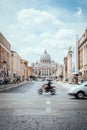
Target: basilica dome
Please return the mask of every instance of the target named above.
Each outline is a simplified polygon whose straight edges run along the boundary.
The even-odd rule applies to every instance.
[[[48,54],[46,50],[45,50],[43,55],[41,56],[40,61],[42,63],[51,63],[51,58],[49,54]]]

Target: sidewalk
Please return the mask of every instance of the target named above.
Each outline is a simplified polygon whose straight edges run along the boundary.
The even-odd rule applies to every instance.
[[[22,81],[24,82],[20,82],[15,84],[6,84],[0,85],[0,91],[6,90],[12,88],[16,87],[27,84],[30,82],[28,81]]]
[[[76,84],[70,84],[66,82],[67,83],[64,83],[59,81],[57,82],[56,83],[56,84],[61,86],[69,91],[71,89],[74,87],[78,87],[78,85]]]

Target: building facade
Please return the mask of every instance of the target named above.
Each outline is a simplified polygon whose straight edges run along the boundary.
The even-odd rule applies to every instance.
[[[13,82],[14,78],[17,78],[21,80],[22,81],[28,79],[28,61],[22,59],[18,53],[13,51],[11,51],[11,79]]]
[[[10,44],[4,36],[0,33],[0,78],[3,78],[1,79],[5,78],[9,78],[10,72],[11,71],[10,68],[11,52],[11,45]]]
[[[63,70],[63,79],[64,81],[68,81],[71,82],[72,80],[72,51],[70,46],[68,49],[68,53],[66,57],[64,57],[64,61]]]
[[[28,66],[28,77],[32,76],[32,66]]]
[[[63,80],[66,81],[67,81],[67,57],[64,57],[64,61],[63,70]]]
[[[77,39],[76,48],[76,53],[77,51],[76,56],[76,60],[77,62],[76,69],[79,76],[79,80],[82,79],[87,79],[87,28],[84,33],[80,39],[78,41]]]
[[[70,46],[68,50],[67,63],[67,78],[71,83],[72,79],[72,51]]]
[[[40,77],[54,77],[58,75],[56,75],[58,67],[58,63],[55,63],[55,61],[51,61],[51,57],[50,56],[45,49],[44,54],[42,54],[42,55],[39,62],[34,63],[32,67],[33,67],[33,76]]]
[[[21,80],[21,81],[26,80],[28,80],[29,77],[32,73],[32,69],[30,68],[33,68],[28,66],[28,61],[23,59],[17,52],[11,51],[11,46],[9,42],[7,40],[2,34],[1,32],[0,34],[0,80],[3,80],[3,82],[6,78],[6,80],[9,79],[9,81],[13,82],[14,79],[17,78]]]

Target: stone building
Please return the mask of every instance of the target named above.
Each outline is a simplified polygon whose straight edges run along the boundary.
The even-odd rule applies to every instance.
[[[18,78],[22,81],[26,79],[28,79],[28,61],[22,59],[18,53],[13,51],[11,51],[11,80],[13,81],[14,78]]]
[[[10,65],[11,51],[11,46],[9,42],[7,40],[2,34],[1,32],[0,35],[0,77],[1,79],[5,78],[9,78],[10,72]]]
[[[45,50],[41,57],[39,62],[34,63],[32,67],[33,67],[33,76],[40,77],[54,77],[58,76],[56,75],[58,67],[58,63],[55,63],[55,61],[51,61],[51,57],[50,56],[47,52],[46,50]]]
[[[67,81],[67,57],[64,57],[64,61],[63,70],[63,80],[66,81]]]
[[[67,78],[71,83],[72,79],[72,51],[70,46],[68,50],[67,63]]]
[[[78,41],[77,39],[76,48],[76,70],[79,76],[79,80],[83,79],[87,79],[87,28],[84,33],[80,39]]]
[[[70,46],[68,49],[68,53],[66,57],[64,57],[64,61],[63,70],[63,75],[64,79],[62,80],[71,82],[72,80],[72,51]]]
[[[32,76],[32,66],[28,66],[28,77]]]

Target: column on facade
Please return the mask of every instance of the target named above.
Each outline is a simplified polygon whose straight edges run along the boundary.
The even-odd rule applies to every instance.
[[[86,64],[85,69],[85,76],[87,76],[87,45],[86,43],[85,50],[86,48],[85,55],[85,66]]]
[[[86,44],[85,47],[85,56],[84,54],[85,62],[85,66],[86,64]]]
[[[85,56],[84,54],[85,60],[85,66],[84,71],[85,77],[86,75],[86,44],[85,47]]]
[[[72,57],[71,55],[70,64],[70,81],[72,81]]]
[[[37,73],[36,71],[38,77],[38,67],[37,69]]]
[[[55,69],[55,77],[56,75],[56,67]]]
[[[78,44],[79,44],[78,39],[78,34],[76,37],[76,71],[78,74],[79,67],[78,69],[79,64],[79,60],[78,62],[79,59],[78,57],[79,57]]]
[[[41,70],[41,77],[42,75],[42,68]]]
[[[65,81],[66,80],[66,76],[65,67],[65,63],[63,69],[64,76],[63,74],[64,78],[63,80]]]
[[[84,61],[84,65],[85,65],[85,45],[84,48],[84,55],[83,53]],[[83,67],[84,67],[84,66],[83,66]]]
[[[48,69],[48,77],[49,75],[49,67]]]
[[[82,47],[84,48],[83,55],[84,60],[83,69],[83,75],[85,75],[85,45]]]
[[[13,54],[11,54],[11,82],[13,82],[13,77],[14,79],[13,74]]]
[[[41,76],[41,67],[39,70],[39,76]]]
[[[87,75],[87,43],[86,45],[86,77]]]
[[[52,67],[51,69],[51,78],[52,76]]]
[[[86,65],[87,63],[87,43],[86,45]]]
[[[83,68],[84,66],[85,62],[84,51],[85,53],[84,49],[85,50],[83,45]]]

